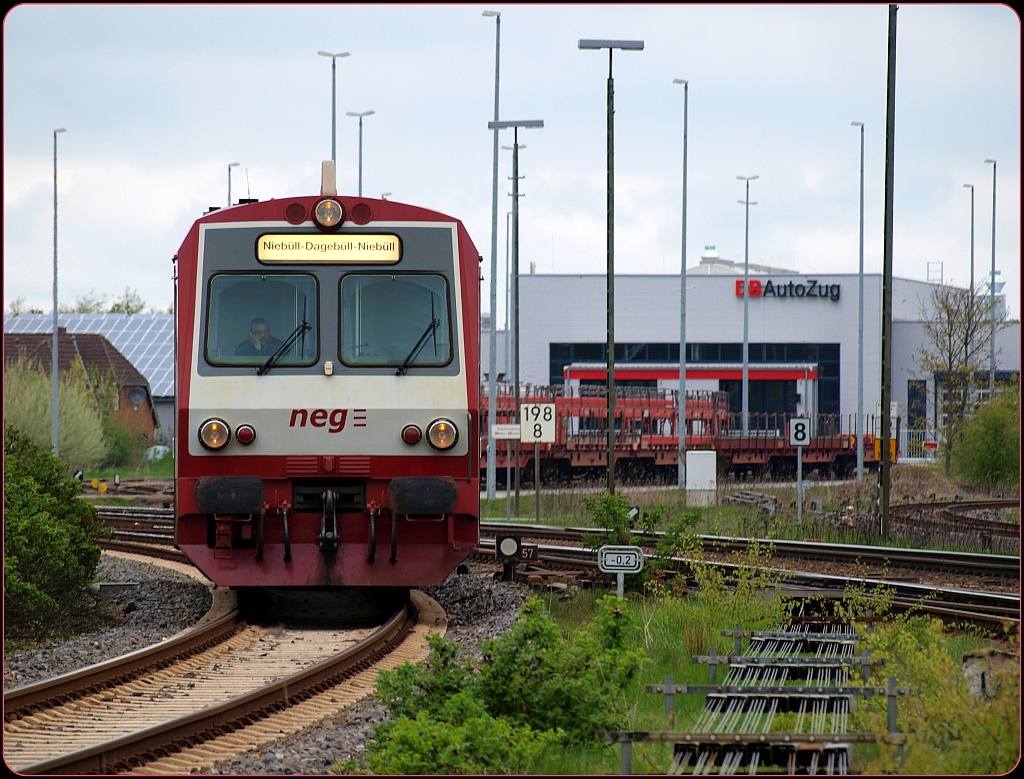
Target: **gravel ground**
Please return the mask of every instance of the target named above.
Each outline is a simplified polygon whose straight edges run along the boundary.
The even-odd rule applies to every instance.
[[[4,690],[55,676],[157,643],[197,623],[212,605],[212,597],[208,588],[195,578],[169,569],[109,555],[102,555],[97,572],[97,581],[135,584],[118,592],[104,592],[99,596],[83,593],[83,599],[91,600],[93,606],[115,617],[121,616],[124,624],[87,633],[65,642],[39,648],[13,651],[4,655]]]
[[[153,644],[196,623],[208,610],[213,600],[206,585],[187,575],[138,561],[103,555],[97,577],[106,582],[131,582],[137,584],[121,592],[103,593],[102,600],[124,616],[124,625],[95,631],[66,642],[42,648],[17,650],[4,655],[4,688],[9,689],[93,664]],[[277,774],[325,774],[338,760],[359,759],[372,728],[387,716],[385,707],[372,695],[357,704],[305,731],[277,740],[243,756],[221,762],[201,773],[229,775]],[[520,590],[494,582],[487,575],[452,576],[439,587],[422,588],[424,593],[438,602],[450,618],[446,638],[459,644],[462,652],[477,655],[479,642],[504,634],[515,622],[524,595]]]

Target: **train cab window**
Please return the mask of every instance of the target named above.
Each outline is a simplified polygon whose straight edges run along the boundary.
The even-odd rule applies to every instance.
[[[313,364],[318,358],[317,288],[314,277],[302,274],[220,274],[210,278],[205,325],[205,350],[207,362],[214,365],[229,365],[260,366],[284,346],[275,364],[281,367]]]
[[[403,368],[447,365],[452,358],[451,323],[447,282],[443,276],[424,274],[386,274],[363,275],[351,274],[341,280],[341,348],[340,359],[346,365],[354,367],[390,367]]]

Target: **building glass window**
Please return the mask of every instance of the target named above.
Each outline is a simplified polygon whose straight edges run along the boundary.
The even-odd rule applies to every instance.
[[[760,343],[750,345],[749,364],[791,363],[816,363],[819,369],[817,411],[822,414],[838,414],[840,410],[840,344]],[[797,396],[796,381],[781,381],[759,382],[748,381],[751,409],[755,413],[796,413]],[[564,367],[573,363],[605,363],[606,344],[562,344],[550,344],[549,352],[551,384],[562,384]],[[616,362],[649,363],[678,363],[679,343],[654,343],[650,344],[616,344]],[[686,347],[688,365],[742,362],[742,343],[688,343]],[[722,380],[719,388],[730,393],[732,410],[738,413],[740,404],[741,382]]]

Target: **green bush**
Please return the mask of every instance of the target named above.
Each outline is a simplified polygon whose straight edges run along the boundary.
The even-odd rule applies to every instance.
[[[520,611],[521,617],[512,630],[498,638],[482,643],[484,662],[480,670],[480,684],[490,713],[538,730],[564,729],[567,743],[600,742],[606,730],[617,730],[624,721],[624,689],[639,676],[644,655],[629,648],[627,636],[638,629],[618,598],[609,596],[598,600],[596,618],[568,640],[564,637],[538,597],[528,597]]]
[[[140,468],[145,451],[148,443],[145,437],[133,430],[117,423],[113,415],[109,415],[103,419],[103,432],[107,450],[104,465],[108,467],[123,467]]]
[[[871,651],[872,660],[881,662],[871,679],[871,685],[884,686],[889,675],[895,675],[897,685],[909,687],[909,694],[899,697],[897,704],[897,729],[909,736],[902,756],[892,744],[881,743],[877,756],[863,767],[864,774],[902,773],[920,775],[1005,775],[1012,772],[1020,757],[1020,670],[996,672],[988,679],[996,693],[991,699],[971,695],[959,656],[951,652],[943,624],[939,620],[921,616],[903,615],[891,623],[879,626],[864,635],[865,647]],[[867,707],[854,712],[853,728],[883,736],[888,731],[885,697],[874,697]]]
[[[463,691],[476,689],[476,681],[473,677],[473,668],[469,659],[458,659],[458,645],[436,635],[430,635],[427,640],[432,651],[427,659],[416,665],[407,663],[392,670],[381,671],[376,685],[378,693],[387,705],[392,717],[414,719],[420,712],[435,717],[440,716],[447,701],[452,697]]]
[[[93,509],[79,498],[81,484],[68,474],[60,460],[43,451],[17,429],[5,424],[4,441],[4,602],[5,630],[8,636],[39,634],[53,628],[62,609],[76,598],[81,589],[93,580],[101,551],[95,540],[105,532]]]
[[[484,661],[476,671],[468,658],[459,658],[457,645],[438,637],[428,638],[432,652],[425,662],[380,672],[376,689],[393,718],[376,728],[367,763],[376,773],[521,773],[536,762],[551,745],[603,744],[604,731],[619,728],[625,721],[625,689],[639,677],[644,653],[629,648],[635,641],[636,625],[622,608],[622,600],[611,596],[600,599],[594,620],[570,638],[564,637],[538,597],[532,596],[523,604],[516,627],[501,637],[480,643]]]
[[[368,765],[374,773],[400,775],[445,774],[454,775],[495,774],[528,774],[547,750],[558,740],[560,733],[534,731],[527,726],[517,726],[504,719],[491,716],[474,693],[459,692],[451,697],[436,701],[439,705],[436,712],[420,711],[412,717],[405,716],[377,728],[377,740],[368,757]]]
[[[953,469],[958,478],[971,485],[990,489],[997,488],[1014,491],[1020,486],[1020,403],[1018,386],[1014,386],[979,408],[965,425],[952,456]]]
[[[630,517],[630,506],[626,497],[620,494],[610,494],[606,490],[596,494],[584,497],[583,501],[586,514],[594,527],[603,529],[604,533],[586,534],[583,539],[586,548],[596,551],[602,546],[636,545],[638,539],[633,535],[634,531],[646,533],[654,530],[664,522],[668,507],[661,504],[648,511],[642,511]],[[651,570],[646,568],[637,574],[627,574],[623,576],[623,592],[638,592],[643,590],[651,576]]]

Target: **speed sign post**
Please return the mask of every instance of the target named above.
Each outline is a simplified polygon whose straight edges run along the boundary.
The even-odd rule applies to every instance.
[[[540,524],[540,464],[539,443],[554,443],[556,439],[555,403],[535,403],[531,404],[523,403],[520,407],[520,443],[534,443],[534,479],[536,495],[535,506],[537,523]]]
[[[604,545],[598,549],[598,566],[600,571],[607,573],[615,573],[617,577],[617,594],[620,599],[624,596],[624,574],[629,573],[638,573],[644,568],[644,555],[641,547],[635,546]]]
[[[802,475],[802,448],[810,442],[810,420],[806,418],[794,418],[790,420],[789,443],[797,448],[797,521],[798,527],[802,527],[803,482]]]

